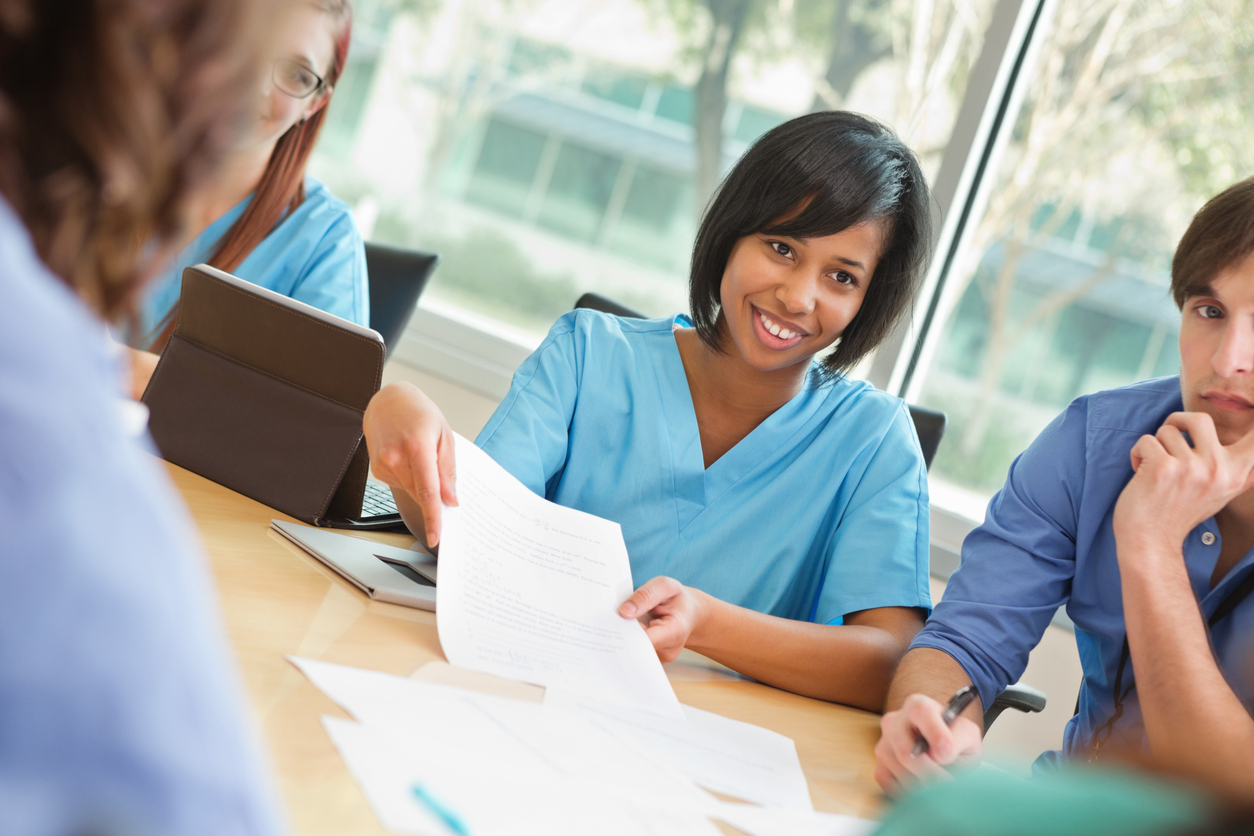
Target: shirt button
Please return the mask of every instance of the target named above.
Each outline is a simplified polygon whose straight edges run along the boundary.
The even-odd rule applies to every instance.
[[[1207,546],[1211,546],[1215,543],[1216,539],[1215,535],[1211,531],[1207,531],[1202,534],[1201,539],[1202,543]]]

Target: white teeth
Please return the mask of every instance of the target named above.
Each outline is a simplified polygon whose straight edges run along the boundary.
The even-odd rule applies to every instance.
[[[764,328],[769,331],[772,335],[784,340],[788,340],[798,335],[797,332],[792,332],[788,329],[782,328],[764,315],[760,313],[759,316]]]

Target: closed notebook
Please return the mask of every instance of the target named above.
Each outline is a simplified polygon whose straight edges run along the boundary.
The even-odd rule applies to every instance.
[[[142,398],[151,412],[149,427],[155,443],[165,459],[306,522],[325,525],[330,516],[351,517],[360,513],[369,467],[362,431],[363,411],[381,383],[385,343],[375,332],[202,264],[184,270],[177,325]]]

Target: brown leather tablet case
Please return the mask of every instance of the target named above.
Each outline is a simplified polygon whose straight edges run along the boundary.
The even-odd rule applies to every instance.
[[[369,467],[361,423],[367,403],[380,386],[385,350],[382,338],[375,332],[202,264],[184,270],[176,328],[142,397],[150,411],[149,430],[163,458],[301,520],[322,525],[328,515],[351,517],[359,515]]]

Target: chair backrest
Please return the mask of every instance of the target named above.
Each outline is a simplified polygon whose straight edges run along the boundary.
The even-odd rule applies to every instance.
[[[910,404],[909,411],[918,435],[926,467],[930,468],[946,426],[946,413]],[[575,303],[575,308],[588,308],[628,318],[647,318],[644,314],[602,295],[590,292],[582,295]]]
[[[435,254],[366,242],[365,247],[370,303],[370,327],[382,335],[388,355],[390,355],[412,316],[419,298],[430,278],[439,257]]]
[[[643,313],[635,310],[607,297],[594,293],[588,292],[579,297],[575,304],[575,308],[587,308],[626,318],[637,318],[644,319],[649,318]]]
[[[909,411],[914,423],[926,465],[929,470],[946,427],[947,419],[945,413],[910,404]]]

